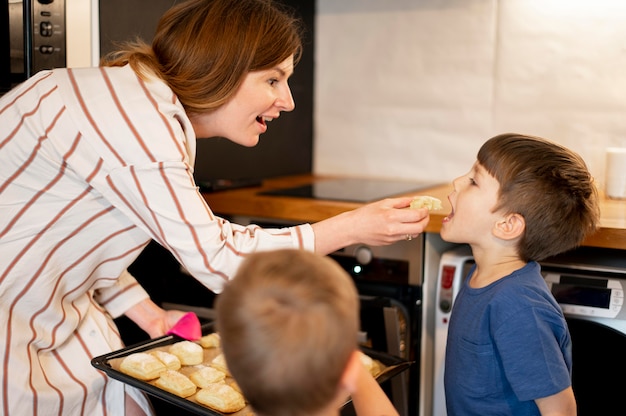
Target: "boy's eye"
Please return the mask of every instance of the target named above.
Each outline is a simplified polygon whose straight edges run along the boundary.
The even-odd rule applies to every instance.
[[[271,86],[272,84],[272,86],[276,84],[277,82],[278,84],[278,80],[274,78],[273,78],[268,81]]]
[[[470,182],[471,185],[476,185],[476,183],[474,179],[472,178],[468,178]]]

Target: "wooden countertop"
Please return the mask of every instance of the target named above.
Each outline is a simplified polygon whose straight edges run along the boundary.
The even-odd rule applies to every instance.
[[[260,187],[243,188],[203,194],[211,208],[215,213],[227,216],[241,216],[268,219],[285,220],[291,222],[316,222],[337,214],[359,207],[363,203],[280,196],[257,195],[259,192],[272,189],[289,188],[310,184],[319,181],[329,179],[337,179],[337,177],[305,175],[290,176],[266,179]],[[583,245],[597,247],[621,249],[626,249],[626,201],[609,199],[601,195],[601,229],[584,241]],[[443,203],[444,209],[438,212],[431,213],[431,220],[425,232],[439,233],[443,218],[451,209],[446,196],[451,192],[451,185],[445,185],[419,191],[423,195],[430,195],[440,199]]]

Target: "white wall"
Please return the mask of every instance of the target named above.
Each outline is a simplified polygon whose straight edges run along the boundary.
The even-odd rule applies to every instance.
[[[543,136],[561,143],[580,153],[602,187],[604,179],[605,147],[626,145],[626,2],[616,0],[317,0],[314,172],[324,174],[449,181],[469,169],[482,142],[493,135],[510,131]]]

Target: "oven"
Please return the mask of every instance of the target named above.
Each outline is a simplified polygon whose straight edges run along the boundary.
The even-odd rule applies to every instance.
[[[416,415],[419,407],[420,355],[420,349],[422,325],[422,266],[423,238],[417,238],[410,241],[401,241],[391,245],[382,247],[371,247],[363,245],[353,245],[330,255],[353,277],[361,300],[361,343],[376,350],[385,352],[413,362],[409,370],[383,384],[384,389],[401,415]]]
[[[66,66],[66,41],[65,0],[3,0],[0,4],[0,95],[31,76],[40,70]]]
[[[540,262],[542,271],[547,284],[564,312],[572,338],[573,367],[572,372],[572,386],[576,397],[579,416],[590,416],[623,413],[626,409],[622,399],[623,383],[619,378],[626,373],[626,361],[621,359],[626,349],[626,308],[624,302],[626,283],[626,250],[582,247]],[[467,246],[459,246],[442,253],[439,265],[434,306],[435,327],[432,390],[432,416],[445,416],[445,394],[443,390],[444,359],[448,320],[455,296],[463,279],[473,264],[471,252]]]

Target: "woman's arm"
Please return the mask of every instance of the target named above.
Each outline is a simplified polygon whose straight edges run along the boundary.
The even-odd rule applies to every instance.
[[[407,235],[414,237],[422,233],[430,220],[428,208],[416,209],[408,209],[412,198],[408,197],[400,198],[390,198],[374,202],[313,224],[312,225],[315,236],[315,252],[325,255],[350,245],[360,243],[376,246],[387,245],[405,239]]]
[[[143,330],[152,338],[158,337],[166,334],[179,320],[186,313],[182,311],[172,310],[164,310],[157,305],[150,299],[145,299],[135,305],[125,312],[125,315]]]

